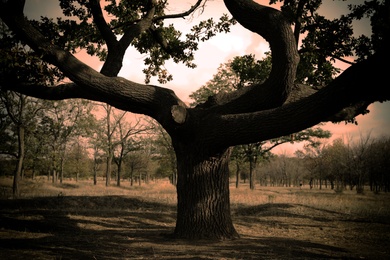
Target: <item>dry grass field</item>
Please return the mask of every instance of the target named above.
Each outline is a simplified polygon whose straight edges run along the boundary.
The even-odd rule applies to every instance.
[[[311,190],[307,187],[298,188],[260,187],[252,191],[244,184],[238,189],[232,186],[231,191],[232,214],[236,229],[241,235],[241,239],[229,241],[188,241],[168,239],[164,234],[169,234],[174,228],[176,215],[176,192],[174,187],[166,182],[151,183],[147,185],[130,187],[128,182],[123,182],[121,187],[105,187],[103,180],[95,187],[91,181],[66,181],[62,184],[53,184],[44,180],[26,180],[21,183],[21,199],[10,199],[12,180],[3,178],[0,181],[0,259],[390,259],[390,194],[374,194],[368,191],[363,195],[357,195],[354,190],[338,194],[331,190]]]

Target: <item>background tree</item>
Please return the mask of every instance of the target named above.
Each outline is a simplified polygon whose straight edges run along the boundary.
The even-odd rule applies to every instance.
[[[113,162],[117,163],[118,168],[117,175],[117,186],[120,186],[120,178],[121,166],[123,158],[128,151],[126,151],[127,142],[132,134],[141,132],[141,129],[133,129],[129,125],[127,130],[124,129],[125,125],[126,117],[127,112],[115,108],[108,104],[101,104],[105,112],[105,116],[101,119],[104,123],[105,127],[104,136],[105,141],[106,165],[106,186],[109,186],[111,178],[112,172],[112,166]],[[117,150],[117,155],[115,159],[115,153]]]
[[[305,171],[304,171],[301,159],[294,157],[288,157],[285,155],[280,155],[278,156],[274,156],[270,161],[267,166],[267,172],[269,180],[271,186],[292,187],[299,187],[303,180],[305,176]]]
[[[367,153],[367,158],[365,159],[369,165],[368,175],[369,181],[370,190],[377,193],[382,192],[390,192],[390,176],[388,173],[388,169],[390,169],[390,152],[389,154],[390,146],[390,137],[388,136],[386,137],[384,136],[375,140],[374,140],[369,149]]]
[[[16,154],[15,148],[15,144],[16,142],[15,137],[11,134],[10,129],[12,126],[12,120],[9,118],[5,104],[2,102],[0,102],[0,154],[3,160],[2,163],[3,163],[4,162],[6,158],[11,158],[12,154]],[[2,164],[2,171],[6,168],[5,165]],[[0,172],[4,175],[4,171]]]
[[[88,157],[88,153],[86,147],[82,138],[78,137],[73,139],[67,149],[67,154],[63,172],[66,172],[68,178],[75,178],[76,182],[78,182],[80,177],[88,177],[87,173],[91,171],[90,158]]]
[[[352,146],[348,146],[348,170],[347,183],[350,185],[351,191],[355,185],[357,193],[364,193],[364,186],[368,178],[369,167],[368,154],[370,152],[370,148],[374,140],[372,138],[369,133],[365,136],[361,136],[357,143],[352,143]],[[347,143],[351,145],[351,142]]]
[[[34,27],[23,15],[23,0],[0,2],[0,16],[7,26],[36,51],[38,55],[60,69],[72,82],[54,86],[38,84],[21,84],[14,77],[3,87],[37,97],[51,99],[83,98],[104,102],[123,110],[147,115],[157,120],[170,135],[176,152],[178,176],[177,187],[178,200],[176,225],[174,235],[183,238],[210,238],[225,239],[238,237],[231,219],[229,197],[229,174],[228,165],[232,146],[258,142],[292,134],[325,121],[344,121],[364,112],[370,103],[390,99],[390,93],[385,84],[388,70],[384,65],[389,58],[388,43],[388,17],[389,3],[376,1],[377,6],[364,13],[375,19],[382,18],[381,23],[375,23],[379,37],[375,37],[376,44],[367,58],[351,66],[339,76],[317,90],[306,91],[306,86],[295,84],[299,55],[295,37],[291,29],[291,20],[282,12],[245,0],[223,0],[226,6],[234,18],[247,29],[259,34],[269,42],[272,54],[272,70],[266,81],[243,88],[230,93],[218,93],[202,104],[192,108],[188,107],[170,90],[157,86],[140,84],[116,76],[122,65],[123,55],[130,43],[151,55],[147,61],[160,68],[158,61],[163,57],[182,60],[179,51],[168,53],[164,50],[164,41],[159,37],[152,37],[155,32],[182,50],[193,50],[193,45],[183,49],[178,34],[170,33],[166,36],[153,28],[173,31],[173,26],[164,27],[164,10],[167,1],[144,1],[134,2],[122,1],[118,6],[114,0],[104,10],[109,13],[112,21],[105,21],[99,1],[79,1],[75,6],[72,1],[60,1],[65,15],[73,15],[75,19],[44,22]],[[70,53],[80,46],[92,48],[93,52],[105,60],[100,73],[81,62]],[[226,18],[220,23],[202,23],[203,28],[210,27],[211,34],[218,30],[227,31],[230,20]],[[195,30],[188,34],[196,40],[198,35]],[[54,30],[41,30],[43,25],[50,26]],[[73,37],[81,31],[85,37]],[[107,49],[97,48],[106,45]],[[86,29],[94,29],[87,33]],[[117,38],[116,33],[123,36]]]
[[[303,150],[299,150],[294,153],[299,158],[305,161],[304,165],[308,173],[305,177],[309,180],[310,188],[312,188],[313,178],[317,179],[319,183],[319,189],[322,189],[323,182],[325,179],[325,186],[327,186],[326,172],[327,167],[325,158],[323,153],[326,148],[326,145],[319,146],[311,147],[306,145]]]
[[[142,172],[146,167],[146,163],[144,158],[141,153],[140,155],[140,150],[133,149],[131,153],[128,154],[126,160],[128,167],[129,176],[130,186],[133,186],[135,180],[137,177],[136,173],[137,175],[138,173],[138,177],[142,176]],[[139,183],[140,184],[141,183],[141,179],[140,178]]]
[[[91,117],[88,125],[89,127],[85,127],[86,132],[86,136],[88,141],[88,147],[91,151],[93,159],[93,182],[95,186],[97,183],[98,172],[102,167],[103,158],[105,157],[106,142],[105,141],[105,125],[103,121],[99,120],[95,117]],[[98,106],[92,106],[95,108]]]
[[[106,181],[106,186],[109,186],[112,172],[112,162],[114,155],[114,150],[113,135],[115,131],[118,121],[112,122],[111,119],[111,112],[113,108],[111,105],[107,104],[103,104],[104,109],[106,114],[105,113],[105,118],[101,119],[105,121],[105,127],[106,125],[105,134],[105,139],[106,143],[105,147],[106,157],[106,171],[105,175]],[[125,115],[125,111],[120,114]],[[114,124],[114,127],[111,125]]]
[[[39,59],[29,47],[23,44],[12,36],[11,32],[1,23],[0,37],[1,41],[0,47],[0,87],[7,85],[9,80],[16,77],[18,81],[22,82],[48,83],[53,84],[61,79],[60,75],[57,70]],[[35,99],[22,94],[11,91],[1,91],[0,98],[7,115],[13,124],[14,129],[10,129],[7,135],[12,134],[16,135],[17,145],[17,150],[13,154],[17,159],[14,175],[13,190],[13,195],[17,197],[19,194],[19,179],[22,174],[26,150],[26,139],[34,130],[35,125],[34,118],[42,107],[41,103]]]
[[[91,109],[90,103],[80,99],[76,99],[73,100],[46,101],[45,108],[46,106],[45,113],[40,120],[40,124],[36,133],[39,135],[45,136],[46,145],[50,148],[49,153],[52,165],[51,169],[52,181],[55,182],[59,179],[62,184],[63,178],[63,168],[65,160],[65,154],[71,138],[82,133],[80,129],[79,123],[83,121],[83,117],[88,117]]]
[[[22,174],[26,150],[25,146],[26,140],[26,135],[31,133],[34,116],[37,111],[37,107],[36,102],[29,97],[25,96],[25,95],[9,91],[7,92],[3,92],[1,96],[1,102],[4,103],[8,115],[12,122],[14,127],[9,129],[17,138],[17,152],[13,154],[17,160],[17,165],[15,169],[14,175],[13,188],[13,195],[18,198],[19,194],[19,179],[21,178]]]
[[[118,134],[118,138],[119,138],[116,142],[116,149],[117,153],[114,160],[117,165],[117,186],[120,186],[122,168],[122,164],[127,154],[135,149],[140,150],[139,146],[134,144],[135,143],[134,136],[141,134],[146,131],[147,131],[146,127],[142,123],[141,118],[135,118],[132,123],[125,120],[125,115],[121,118],[117,118],[118,128],[117,127]]]
[[[177,181],[176,157],[174,149],[171,138],[169,135],[158,122],[148,117],[146,120],[150,128],[149,131],[149,138],[151,138],[154,146],[154,153],[153,158],[158,161],[159,165],[157,169],[157,175],[164,177],[168,177],[173,185],[176,185]]]

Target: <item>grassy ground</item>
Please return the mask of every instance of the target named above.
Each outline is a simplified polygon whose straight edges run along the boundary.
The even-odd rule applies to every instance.
[[[105,187],[103,180],[96,186],[92,185],[92,181],[66,181],[62,184],[51,184],[43,180],[24,180],[21,185],[22,195],[21,199],[9,199],[12,180],[2,178],[0,182],[0,259],[390,259],[390,194],[373,194],[369,192],[363,195],[357,195],[354,190],[338,194],[330,190],[311,190],[306,187],[301,188],[259,187],[253,192],[245,184],[238,188],[231,187],[231,198],[233,221],[242,238],[231,241],[185,241],[168,239],[162,235],[173,231],[176,217],[176,189],[167,182],[152,183],[148,185],[131,187],[124,181],[122,187]]]

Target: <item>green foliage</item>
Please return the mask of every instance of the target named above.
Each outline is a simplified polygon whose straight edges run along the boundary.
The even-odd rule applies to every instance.
[[[18,40],[11,34],[4,24],[0,21],[1,25],[0,38],[0,88],[6,87],[11,84],[49,84],[53,85],[63,78],[62,73],[60,73],[58,69],[41,60],[41,57],[31,50],[29,47]]]
[[[272,66],[271,58],[270,53],[266,53],[267,57],[262,60],[256,60],[253,54],[249,55],[245,55],[241,57],[238,56],[234,58],[230,65],[230,66],[234,73],[238,76],[239,80],[238,85],[234,88],[239,89],[248,85],[261,83],[266,80],[271,70]]]
[[[256,60],[254,55],[236,56],[231,60],[224,64],[221,64],[212,79],[199,89],[191,94],[190,97],[195,101],[190,105],[194,106],[204,102],[211,96],[221,92],[228,93],[246,86],[263,82],[268,76],[271,70],[271,56],[267,52],[267,57],[262,60]]]
[[[79,139],[75,139],[73,144],[69,147],[69,151],[66,152],[68,153],[66,157],[67,159],[64,166],[64,171],[65,175],[64,177],[78,178],[82,178],[89,177],[91,170],[91,161],[88,156],[88,153],[85,147],[80,144],[80,140]]]
[[[228,63],[220,65],[216,73],[210,81],[209,81],[198,90],[190,94],[190,97],[195,101],[190,105],[193,106],[205,102],[209,97],[214,95],[220,92],[230,92],[235,90],[239,83],[239,79],[232,69]]]
[[[1,99],[0,100],[0,158],[5,157],[9,157],[3,155],[9,155],[13,157],[16,157],[17,153],[17,138],[14,134],[15,131],[14,126],[11,119],[8,115],[7,108],[3,96],[7,93],[5,92],[0,92]]]
[[[101,3],[103,10],[98,12],[104,17],[108,17],[106,23],[108,31],[102,33],[96,22],[93,9],[93,3],[83,0],[73,0],[69,1],[61,0],[60,5],[65,18],[50,19],[44,16],[33,24],[44,31],[46,36],[59,46],[74,53],[84,48],[89,55],[96,56],[102,61],[106,61],[108,56],[108,46],[126,49],[130,45],[142,54],[145,54],[144,63],[147,67],[143,69],[145,76],[145,82],[149,83],[152,77],[156,77],[160,83],[166,83],[174,78],[164,67],[166,61],[171,59],[176,63],[182,63],[191,68],[196,67],[194,60],[194,53],[198,48],[198,42],[207,40],[219,33],[230,31],[230,26],[236,23],[234,19],[230,18],[225,14],[221,16],[218,22],[211,18],[194,26],[190,33],[185,36],[171,24],[165,26],[164,22],[168,1],[147,1],[143,0],[133,1],[119,1],[109,0]],[[145,22],[151,20],[150,25],[145,26]],[[184,18],[186,15],[180,15],[176,18]],[[121,44],[113,45],[114,41]]]
[[[295,26],[296,43],[299,42],[299,35],[305,35],[302,41],[299,52],[301,57],[296,78],[297,82],[320,88],[328,83],[341,71],[334,67],[332,63],[337,59],[344,61],[345,57],[355,56],[357,62],[365,59],[381,48],[384,48],[384,40],[389,34],[388,22],[382,20],[389,15],[383,15],[383,12],[388,12],[384,1],[377,0],[367,1],[358,5],[347,5],[351,12],[349,15],[343,15],[337,19],[330,20],[319,14],[318,10],[322,3],[322,0],[310,1],[270,0],[270,4],[274,4],[277,2],[283,2],[281,9]],[[355,37],[353,34],[352,22],[363,18],[370,18],[372,27],[372,36],[362,35]]]
[[[354,50],[357,56],[358,56],[357,61],[363,60],[370,56],[377,51],[383,48],[388,48],[389,38],[389,17],[388,13],[389,7],[388,1],[384,1],[376,0],[366,1],[365,0],[364,4],[356,5],[348,5],[351,12],[348,16],[352,19],[359,19],[366,18],[370,19],[372,31],[371,39],[364,35],[359,36],[356,40],[356,45],[354,46]]]
[[[153,155],[152,157],[154,161],[158,162],[158,167],[156,167],[155,173],[157,177],[170,177],[172,181],[175,185],[175,180],[172,178],[176,178],[177,173],[176,164],[177,166],[176,155],[172,143],[171,137],[168,134],[162,127],[162,126],[155,121],[151,119],[147,119],[147,121],[150,126],[151,133],[150,133],[149,137],[152,143],[153,151],[152,150]]]

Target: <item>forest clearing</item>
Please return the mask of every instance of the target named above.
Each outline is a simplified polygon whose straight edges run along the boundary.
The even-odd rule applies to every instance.
[[[176,188],[167,181],[152,182],[146,185],[130,187],[129,182],[123,182],[121,187],[114,186],[106,187],[102,180],[95,186],[92,181],[65,181],[61,184],[48,182],[46,179],[21,181],[21,197],[17,199],[8,198],[12,193],[12,178],[0,178],[0,259],[387,259],[390,252],[390,194],[384,193],[375,194],[368,191],[362,194],[347,190],[337,193],[330,189],[311,189],[307,186],[299,187],[258,187],[254,190],[250,190],[247,184],[241,183],[238,189],[231,182],[230,193],[233,224],[242,238],[234,240],[216,241],[173,239],[169,237],[175,227],[176,215]]]

